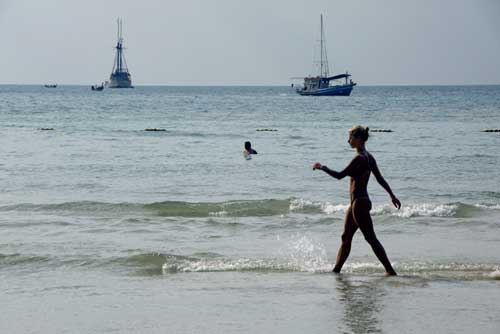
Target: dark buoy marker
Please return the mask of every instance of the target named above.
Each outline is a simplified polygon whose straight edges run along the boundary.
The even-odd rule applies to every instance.
[[[153,131],[151,132],[160,131],[166,131],[165,129],[159,128],[147,128],[143,131]]]

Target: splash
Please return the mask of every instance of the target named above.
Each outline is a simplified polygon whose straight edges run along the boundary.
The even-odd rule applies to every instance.
[[[328,260],[326,248],[323,244],[314,240],[307,236],[296,236],[285,245],[279,252],[280,256],[285,262],[286,267],[293,270],[309,272],[318,272],[331,271],[332,267]]]

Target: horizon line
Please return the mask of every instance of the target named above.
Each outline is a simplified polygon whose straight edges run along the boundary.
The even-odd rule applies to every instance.
[[[291,87],[291,85],[271,84],[137,84],[132,87]],[[435,84],[367,84],[361,85],[358,83],[357,87],[415,87],[422,86],[420,87],[439,86],[499,86],[500,82],[498,83],[472,83],[450,84],[437,83]],[[49,84],[55,84],[59,86],[91,87],[93,84],[79,84],[57,83],[0,83],[0,86],[43,86]]]

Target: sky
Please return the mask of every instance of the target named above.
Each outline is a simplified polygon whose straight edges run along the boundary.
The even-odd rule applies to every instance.
[[[500,0],[260,0],[0,0],[0,84],[41,84],[48,83],[89,85],[99,83],[109,78],[113,63],[117,16],[123,19],[124,44],[127,49],[125,55],[134,85],[290,85],[291,78],[315,74],[313,63],[318,51],[320,13],[324,15],[330,74],[344,73],[347,69],[359,85],[433,85],[500,84]]]

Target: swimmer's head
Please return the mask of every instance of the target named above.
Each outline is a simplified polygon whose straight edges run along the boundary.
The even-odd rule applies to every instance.
[[[359,125],[352,127],[349,131],[349,136],[348,143],[354,148],[358,147],[361,144],[363,144],[368,140],[369,136],[369,129],[368,127],[364,127],[360,125]]]
[[[247,150],[251,149],[251,145],[250,141],[246,141],[244,145],[245,149]]]

